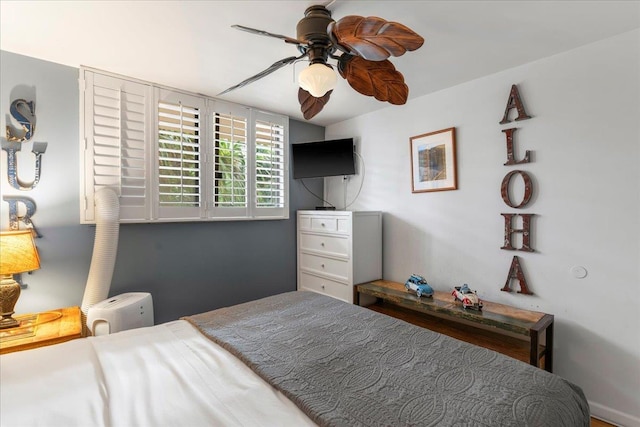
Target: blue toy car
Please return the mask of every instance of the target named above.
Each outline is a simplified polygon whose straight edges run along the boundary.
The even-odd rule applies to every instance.
[[[433,297],[433,290],[431,287],[423,277],[415,274],[412,274],[405,284],[405,288],[411,291],[415,291],[417,296],[420,297],[423,295],[429,297]]]

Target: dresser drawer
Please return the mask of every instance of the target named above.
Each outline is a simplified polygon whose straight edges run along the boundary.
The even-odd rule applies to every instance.
[[[332,216],[300,215],[298,218],[298,227],[300,230],[322,232],[336,232],[338,228],[338,223],[337,218]]]
[[[346,260],[333,259],[320,256],[303,253],[300,253],[300,263],[299,267],[303,270],[307,270],[319,273],[323,275],[330,276],[338,280],[342,279],[346,281],[350,280],[349,273],[349,262]]]
[[[323,231],[326,232],[344,234],[350,234],[350,219],[343,217],[321,217],[319,218],[312,218],[311,223],[311,230],[321,232]]]
[[[324,214],[322,215],[298,215],[298,226],[299,230],[319,232],[346,234],[350,234],[350,217],[339,215]]]
[[[311,223],[311,230],[316,231],[336,232],[338,229],[338,222],[337,218],[333,217],[322,217],[318,218],[312,218]]]
[[[349,241],[348,237],[328,236],[329,235],[314,234],[300,233],[300,250],[308,250],[325,253],[331,255],[349,257]]]
[[[339,299],[348,302],[352,302],[352,287],[346,284],[337,282],[332,280],[300,272],[300,283],[298,284],[298,288],[304,290],[309,290]]]

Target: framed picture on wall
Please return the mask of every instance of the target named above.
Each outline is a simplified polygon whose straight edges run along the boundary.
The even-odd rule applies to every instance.
[[[436,191],[453,190],[457,189],[456,150],[455,127],[445,129],[415,136],[410,138],[412,183],[412,193]]]

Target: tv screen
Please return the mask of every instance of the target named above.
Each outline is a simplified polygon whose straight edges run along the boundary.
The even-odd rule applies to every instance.
[[[291,154],[294,179],[333,176],[346,175],[351,175],[355,174],[355,163],[353,138],[341,139],[292,144],[291,149]]]

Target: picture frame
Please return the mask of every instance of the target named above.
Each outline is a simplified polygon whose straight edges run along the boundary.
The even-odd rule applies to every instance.
[[[453,190],[457,190],[457,168],[455,127],[444,129],[411,137],[410,141],[411,159],[412,193]]]

